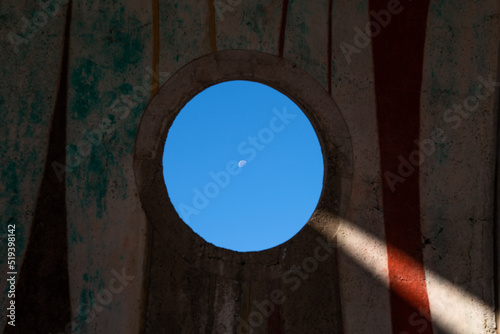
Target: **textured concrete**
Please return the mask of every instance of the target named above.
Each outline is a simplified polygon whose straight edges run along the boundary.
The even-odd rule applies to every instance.
[[[424,246],[424,261],[428,272],[435,273],[428,276],[429,295],[432,313],[440,316],[457,333],[491,333],[496,326],[492,310],[494,305],[493,280],[493,198],[494,162],[499,153],[494,140],[499,109],[498,100],[498,87],[495,93],[478,100],[478,107],[467,112],[468,118],[460,117],[461,121],[451,121],[445,116],[446,110],[457,104],[463,105],[468,97],[475,96],[478,89],[486,95],[481,77],[498,80],[498,38],[500,29],[492,23],[498,19],[498,1],[467,2],[455,4],[432,1],[427,34],[433,38],[427,38],[422,91],[421,138],[429,138],[435,128],[442,128],[447,140],[437,146],[435,153],[427,157],[422,167],[421,190],[422,216],[422,238]],[[458,287],[461,293],[449,293]]]
[[[273,311],[255,328],[254,333],[491,333],[498,332],[498,205],[498,138],[499,87],[484,87],[486,81],[499,81],[500,3],[495,0],[429,2],[426,22],[396,21],[414,8],[410,1],[401,1],[402,12],[392,16],[403,34],[411,35],[415,27],[425,27],[422,70],[419,106],[417,140],[431,139],[438,128],[445,137],[418,167],[418,182],[422,261],[425,272],[425,293],[414,297],[428,299],[432,320],[417,312],[414,317],[399,319],[391,285],[400,277],[390,276],[391,246],[387,244],[384,193],[386,182],[381,157],[389,153],[408,159],[405,151],[391,152],[379,142],[381,134],[377,106],[376,59],[388,59],[401,51],[393,44],[374,55],[371,41],[358,33],[373,19],[370,7],[388,8],[390,1],[225,0],[74,2],[67,17],[67,1],[59,0],[48,7],[36,2],[4,0],[0,5],[0,119],[2,126],[0,141],[0,215],[3,229],[0,233],[0,289],[7,292],[6,224],[16,223],[16,252],[19,275],[17,301],[35,305],[54,293],[54,306],[72,313],[58,317],[46,312],[18,313],[18,322],[33,320],[27,332],[56,332],[72,326],[75,333],[231,333],[260,322],[256,315],[275,290],[284,289],[286,303],[273,302]],[[241,254],[219,249],[204,242],[179,220],[166,195],[158,161],[169,124],[182,105],[205,86],[230,78],[258,80],[280,89],[301,105],[318,132],[325,154],[327,177],[318,211],[305,228],[291,241],[265,252]],[[49,252],[64,249],[63,243],[50,247],[41,240],[29,243],[30,235],[67,236],[67,269]],[[55,138],[66,138],[65,170],[52,170],[59,183],[47,186],[55,152],[63,145],[49,136],[56,128]],[[318,268],[306,273],[296,267],[307,268],[319,244],[318,238],[338,243],[331,253],[319,252]],[[57,95],[66,81],[66,124],[55,126]],[[46,273],[34,264],[39,257],[54,271],[54,280],[68,288],[49,290]],[[70,22],[67,67],[62,63],[65,20]],[[158,84],[152,79],[155,70],[164,89],[152,100]],[[157,111],[159,101],[174,101],[163,114]],[[30,283],[46,295],[28,297]],[[66,209],[52,217],[47,203]],[[345,42],[357,49],[346,58]],[[9,298],[2,292],[0,306],[5,309]],[[13,35],[20,35],[22,43],[13,47]],[[395,323],[407,326],[405,331],[396,332]],[[460,113],[453,111],[456,104],[465,105]],[[148,191],[159,191],[156,203]],[[61,188],[64,195],[46,195]],[[6,317],[0,318],[0,328],[6,328]],[[411,299],[400,303],[412,309]],[[35,254],[30,263],[25,254]],[[401,76],[408,74],[401,66]]]

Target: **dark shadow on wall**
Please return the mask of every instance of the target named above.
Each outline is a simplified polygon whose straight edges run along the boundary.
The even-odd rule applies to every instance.
[[[221,259],[217,259],[211,269],[204,268],[198,263],[188,261],[186,256],[169,247],[168,237],[164,237],[150,224],[150,233],[152,234],[150,268],[146,276],[149,283],[146,293],[148,302],[144,327],[141,333],[157,333],[165,330],[169,333],[189,332],[258,334],[305,333],[343,333],[336,254],[337,250],[325,241],[321,244],[317,239],[321,234],[307,225],[298,235],[300,242],[295,246],[300,250],[286,252],[287,256],[275,258],[272,265],[276,270],[273,275],[268,275],[268,264],[252,263],[252,256],[248,257],[249,263],[237,263]],[[253,268],[254,275],[248,276],[248,266]],[[316,261],[315,254],[319,254],[321,259]],[[218,267],[220,274],[216,273]]]
[[[60,181],[51,164],[55,162],[65,166],[66,152],[67,78],[68,73],[69,35],[71,19],[71,0],[67,8],[59,86],[52,118],[46,159],[43,176],[36,205],[27,248],[24,261],[19,271],[16,298],[16,318],[15,327],[6,324],[4,333],[54,333],[65,332],[65,328],[71,319],[71,310],[69,290],[68,263],[66,195],[66,185],[64,176]]]

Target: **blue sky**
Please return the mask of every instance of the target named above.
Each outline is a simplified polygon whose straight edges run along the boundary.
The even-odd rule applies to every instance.
[[[322,187],[323,173],[323,160],[320,146],[315,132],[304,113],[286,96],[266,85],[248,81],[231,81],[212,86],[201,92],[185,105],[173,123],[168,134],[163,157],[164,177],[170,199],[182,219],[201,237],[217,246],[238,251],[259,251],[279,245],[292,237],[304,226],[316,207]],[[241,168],[237,164],[241,161],[247,162]]]

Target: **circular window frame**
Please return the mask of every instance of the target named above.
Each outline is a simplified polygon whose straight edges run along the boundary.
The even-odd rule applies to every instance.
[[[353,164],[351,138],[341,112],[329,94],[314,78],[291,62],[266,53],[240,50],[227,50],[206,55],[187,64],[171,76],[162,86],[144,111],[137,134],[134,158],[134,170],[139,197],[152,229],[165,241],[164,246],[183,257],[187,262],[209,272],[229,278],[267,279],[281,275],[280,259],[302,250],[304,244],[318,235],[306,232],[308,227],[332,237],[336,234],[349,203]],[[308,118],[316,133],[322,150],[324,165],[323,188],[317,205],[311,217],[300,231],[289,240],[272,248],[255,252],[240,252],[222,248],[207,242],[193,231],[179,216],[169,198],[163,175],[162,158],[168,131],[176,116],[191,99],[205,89],[216,84],[234,80],[246,80],[264,84],[279,91],[291,99]]]

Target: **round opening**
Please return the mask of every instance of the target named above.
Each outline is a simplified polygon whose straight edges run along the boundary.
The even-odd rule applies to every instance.
[[[158,271],[165,264],[164,257],[179,255],[191,266],[228,279],[262,280],[280,278],[284,270],[301,260],[307,252],[313,252],[319,236],[335,236],[348,208],[351,191],[353,160],[351,137],[341,112],[327,91],[308,73],[293,63],[282,58],[260,52],[241,50],[222,50],[196,59],[176,71],[163,85],[144,111],[138,130],[134,154],[134,172],[138,194],[148,220],[148,232],[152,271]],[[232,80],[245,80],[262,83],[275,88],[293,99],[313,125],[320,143],[324,159],[324,175],[321,195],[313,214],[302,229],[294,237],[278,246],[256,252],[240,252],[216,246],[198,235],[182,220],[177,212],[167,191],[162,162],[168,133],[176,117],[188,102],[209,87]],[[229,160],[240,161],[237,150]],[[241,173],[231,178],[231,185],[243,174],[244,168]],[[289,128],[275,135],[272,144]],[[256,132],[242,134],[241,141]],[[210,208],[219,197],[215,197],[205,209]],[[229,92],[223,99],[229,99],[234,93]],[[228,189],[220,189],[220,195]],[[204,179],[201,186],[210,180]],[[278,197],[285,195],[283,190]],[[294,209],[289,202],[288,208]],[[265,153],[271,146],[266,146]],[[278,109],[282,106],[271,106]],[[257,163],[258,155],[253,162]]]
[[[293,101],[283,94],[266,85],[250,81],[227,81],[207,88],[195,96],[182,108],[169,129],[163,153],[163,174],[169,197],[180,218],[196,233],[205,240],[219,247],[241,252],[264,250],[279,245],[288,240],[302,229],[313,213],[320,197],[323,183],[324,163],[320,145],[315,132],[307,117]]]

